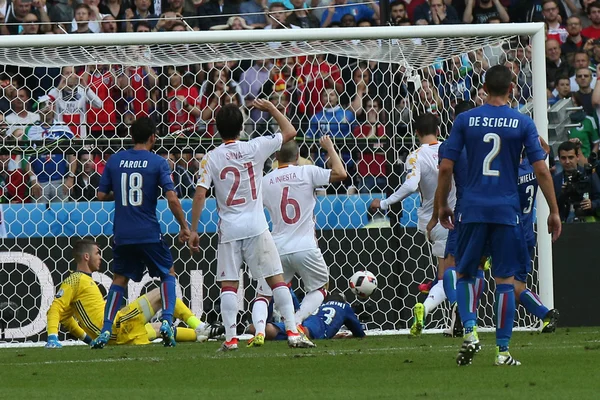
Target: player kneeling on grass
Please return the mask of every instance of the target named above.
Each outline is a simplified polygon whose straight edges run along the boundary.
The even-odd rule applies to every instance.
[[[309,339],[327,339],[349,337],[363,338],[365,333],[360,322],[351,306],[346,300],[342,293],[334,293],[329,294],[324,301],[319,307],[316,313],[305,319],[299,327]],[[265,335],[266,340],[287,340],[285,325],[282,321],[278,323],[267,323]],[[338,333],[343,326],[349,329],[350,333]],[[254,326],[250,324],[249,331],[253,335],[256,330]]]
[[[47,314],[48,327],[47,325],[48,340],[45,348],[62,348],[57,335],[61,324],[74,336],[88,344],[99,335],[103,322],[103,313],[105,302],[96,282],[92,278],[92,273],[100,270],[102,259],[99,247],[93,240],[84,239],[76,242],[73,248],[73,255],[78,268],[62,282],[59,290]],[[115,344],[147,344],[159,336],[160,323],[148,323],[157,311],[161,309],[161,298],[159,289],[154,289],[117,312],[110,339]],[[224,328],[220,325],[210,325],[200,321],[180,299],[176,299],[174,313],[175,317],[185,322],[191,328],[175,328],[176,341],[201,341],[223,334]]]
[[[327,135],[320,139],[320,145],[329,155],[330,170],[310,165],[298,166],[299,151],[295,141],[286,142],[276,154],[279,167],[263,177],[264,202],[273,223],[272,235],[281,259],[284,280],[288,285],[296,274],[302,279],[306,294],[299,308],[295,314],[296,323],[300,323],[315,311],[324,300],[329,277],[328,269],[318,245],[315,234],[314,208],[316,204],[315,189],[336,182],[341,182],[348,176],[331,140]],[[258,294],[252,309],[252,320],[256,329],[255,336],[248,343],[249,348],[264,345],[267,310],[272,293],[264,279],[259,281]]]

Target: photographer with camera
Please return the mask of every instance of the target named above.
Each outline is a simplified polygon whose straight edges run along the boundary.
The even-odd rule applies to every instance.
[[[564,170],[554,176],[554,185],[560,211],[561,218],[563,222],[594,222],[597,211],[600,210],[600,178],[594,173],[593,166],[587,165],[584,167],[578,165],[578,159],[580,151],[580,144],[570,141],[561,144],[558,149],[559,160]]]

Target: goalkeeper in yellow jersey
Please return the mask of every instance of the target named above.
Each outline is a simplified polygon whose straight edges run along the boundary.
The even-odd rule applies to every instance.
[[[73,335],[88,344],[100,334],[103,321],[105,302],[96,282],[92,278],[92,273],[100,270],[102,259],[99,247],[93,240],[84,239],[76,242],[73,248],[73,256],[77,265],[77,270],[69,275],[61,284],[47,315],[47,327],[48,339],[45,348],[62,348],[57,335],[61,324]],[[160,323],[150,324],[150,320],[161,307],[161,297],[159,289],[154,289],[118,311],[110,340],[117,344],[148,344],[159,335]],[[181,300],[177,298],[173,316],[185,322],[190,328],[176,328],[177,341],[202,341],[223,334],[225,329],[220,325],[211,325],[200,321]]]

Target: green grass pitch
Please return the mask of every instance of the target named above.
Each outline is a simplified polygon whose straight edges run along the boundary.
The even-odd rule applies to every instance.
[[[555,334],[545,335],[527,332],[515,332],[510,352],[524,364],[518,367],[494,367],[494,334],[481,334],[483,348],[471,366],[457,368],[454,359],[461,341],[428,334],[414,340],[406,336],[385,336],[369,337],[363,340],[349,339],[317,341],[317,349],[289,349],[284,342],[267,342],[264,348],[248,349],[243,344],[237,352],[223,354],[215,352],[220,343],[183,343],[174,348],[165,348],[158,344],[146,346],[113,346],[93,351],[83,346],[72,346],[57,350],[38,348],[16,348],[0,349],[0,392],[3,399],[167,399],[316,399],[488,399],[600,399],[600,336],[597,328],[558,329]]]

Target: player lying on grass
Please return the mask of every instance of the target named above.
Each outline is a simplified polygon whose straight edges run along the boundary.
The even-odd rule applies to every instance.
[[[398,190],[385,200],[374,199],[369,208],[386,210],[390,205],[401,201],[413,193],[419,191],[421,198],[421,205],[418,210],[418,231],[425,235],[431,244],[431,254],[438,259],[438,281],[431,289],[428,297],[424,303],[417,303],[413,310],[414,320],[410,330],[411,336],[420,335],[424,326],[424,318],[446,299],[443,283],[444,265],[444,254],[448,233],[447,229],[437,224],[427,233],[427,225],[432,218],[434,207],[434,199],[438,181],[438,153],[440,145],[437,140],[440,121],[438,117],[430,113],[425,113],[415,118],[415,128],[417,137],[421,145],[418,149],[409,155],[407,163],[409,170],[404,183]],[[451,207],[454,207],[455,199],[455,190],[453,186],[448,199]]]
[[[100,249],[93,240],[84,239],[76,242],[73,248],[73,255],[78,268],[63,281],[47,314],[47,326],[48,340],[45,348],[62,348],[58,338],[59,325],[63,325],[72,335],[88,344],[99,335],[103,320],[104,300],[97,284],[91,277],[92,273],[100,270],[102,259]],[[161,307],[161,298],[159,289],[155,289],[140,297],[117,312],[111,335],[110,341],[117,344],[147,344],[159,336],[160,323],[152,324],[148,323]],[[177,341],[201,341],[223,334],[224,328],[219,325],[210,325],[200,321],[180,299],[176,299],[174,316],[185,322],[191,328],[174,328]]]
[[[362,326],[351,306],[346,300],[343,294],[334,292],[328,295],[319,307],[317,312],[305,319],[299,327],[303,330],[306,336],[311,339],[327,339],[347,337],[351,336],[361,338],[366,336]],[[272,322],[266,324],[266,334],[265,338],[268,340],[287,340],[285,325],[283,322]],[[344,326],[349,329],[351,335],[343,333],[339,334],[340,329]],[[253,325],[249,325],[249,332],[252,334],[256,333]]]
[[[332,141],[327,135],[320,139],[320,146],[328,152],[330,169],[324,169],[313,165],[298,166],[299,151],[297,143],[293,141],[284,144],[275,155],[280,167],[263,177],[263,187],[264,193],[263,202],[270,214],[273,225],[272,233],[282,264],[284,280],[288,285],[296,274],[301,278],[306,294],[295,314],[296,323],[300,323],[317,309],[327,295],[326,290],[329,278],[328,269],[318,245],[315,234],[314,208],[316,204],[315,189],[346,179],[347,173]],[[267,306],[272,298],[272,293],[264,278],[258,282],[257,296],[252,309],[252,320],[256,330],[255,337],[248,342],[248,347],[258,347],[264,344],[266,322],[268,313]]]

